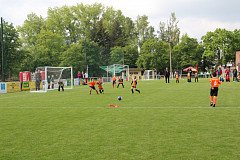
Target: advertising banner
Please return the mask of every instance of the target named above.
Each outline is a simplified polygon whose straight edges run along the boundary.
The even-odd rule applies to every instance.
[[[30,81],[31,75],[32,74],[28,71],[25,72],[24,71],[22,77],[23,75],[23,82],[27,82]]]
[[[21,92],[20,91],[20,82],[7,82],[7,93]]]
[[[46,76],[45,78],[45,71],[40,71],[41,77],[42,82],[44,79],[45,81]]]
[[[0,82],[0,94],[3,93],[7,93],[7,84],[4,82]]]
[[[30,81],[29,84],[29,89],[32,91],[36,90],[36,82],[34,81]],[[40,84],[40,88],[42,91],[44,83],[44,82],[43,80]]]
[[[22,90],[25,91],[30,90],[30,82],[23,82],[22,85]]]

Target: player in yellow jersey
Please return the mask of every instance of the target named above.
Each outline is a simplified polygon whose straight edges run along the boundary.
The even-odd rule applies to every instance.
[[[134,91],[133,92],[134,88],[136,91],[140,93],[140,92],[141,91],[136,88],[137,84],[137,79],[135,75],[133,79],[132,78],[131,87],[132,85],[131,90],[133,95]]]
[[[212,78],[210,80],[211,89],[210,90],[210,106],[211,106],[215,107],[216,105],[218,93],[218,88],[221,83],[221,80],[220,82],[219,78],[216,77],[216,72],[213,72],[212,74]]]

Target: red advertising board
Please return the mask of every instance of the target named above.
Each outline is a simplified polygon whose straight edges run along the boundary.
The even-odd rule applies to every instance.
[[[26,71],[24,72],[23,73],[23,82],[29,82],[30,80],[31,75],[30,71]]]
[[[45,71],[40,71],[41,76],[41,80],[45,80]]]

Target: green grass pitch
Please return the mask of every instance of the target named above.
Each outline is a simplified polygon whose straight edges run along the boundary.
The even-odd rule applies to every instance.
[[[218,102],[216,108],[209,107],[209,84],[208,79],[200,79],[198,83],[188,83],[182,79],[178,85],[173,80],[167,85],[162,79],[157,81],[139,81],[138,86],[142,93],[131,94],[130,82],[125,82],[125,88],[120,87],[113,89],[110,83],[104,83],[105,94],[98,95],[94,92],[90,96],[88,86],[77,86],[72,90],[65,90],[64,92],[52,91],[45,93],[33,93],[25,92],[0,95],[0,159],[5,160],[19,159],[17,160],[36,159],[52,160],[59,159],[64,159],[68,160],[72,159],[111,160],[129,160],[134,159],[138,160],[161,159],[200,159],[204,160],[209,159],[216,159],[214,160],[227,159],[236,160],[240,159],[240,83],[224,83],[220,86]],[[118,104],[120,108],[109,108],[108,104]],[[122,102],[117,100],[117,96],[123,96]]]

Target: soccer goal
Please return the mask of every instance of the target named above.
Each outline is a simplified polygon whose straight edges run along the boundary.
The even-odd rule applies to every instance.
[[[58,84],[59,82],[63,82],[64,86],[64,89],[72,89],[73,87],[73,74],[72,67],[52,67],[46,66],[44,67],[38,67],[35,72],[32,76],[32,81],[30,85],[30,91],[33,92],[46,92],[50,90],[58,89]]]
[[[106,71],[106,77],[104,78],[107,78],[103,81],[108,82],[112,81],[111,80],[111,77],[114,76],[122,76],[123,78],[124,79],[128,81],[129,79],[129,67],[128,65],[114,64],[113,65],[105,66],[100,66],[100,68]]]
[[[156,75],[156,72],[153,70],[145,70],[143,75],[143,79],[146,80],[154,80]]]

